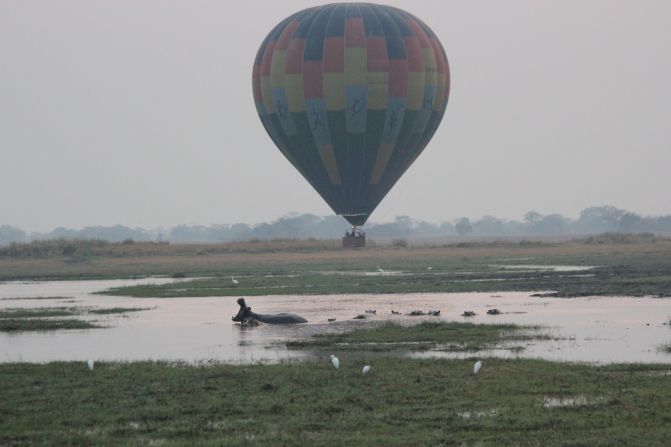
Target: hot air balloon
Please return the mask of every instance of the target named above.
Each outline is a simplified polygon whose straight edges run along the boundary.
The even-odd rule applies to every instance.
[[[264,127],[277,147],[337,214],[341,215],[355,227],[363,225],[380,202],[424,149],[438,128],[446,109],[450,80],[446,54],[437,37],[425,23],[403,10],[383,5],[360,3],[343,3],[318,6],[297,12],[279,23],[264,40],[257,54],[253,69],[253,93],[257,110]]]

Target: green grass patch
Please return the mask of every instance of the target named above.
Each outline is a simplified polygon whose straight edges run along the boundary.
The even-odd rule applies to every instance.
[[[524,291],[549,291],[560,297],[589,296],[650,296],[671,297],[671,240],[637,236],[604,235],[586,240],[555,243],[472,242],[454,245],[400,248],[374,247],[358,251],[339,249],[336,242],[302,242],[186,245],[150,244],[108,244],[87,246],[96,254],[73,265],[71,257],[40,252],[0,256],[0,280],[48,278],[75,279],[112,278],[182,274],[197,279],[162,285],[147,285],[113,289],[104,293],[111,295],[147,297],[249,296],[291,294],[427,293]],[[505,268],[515,266],[550,266],[555,265],[594,266],[591,270],[569,272],[549,269]],[[403,272],[398,275],[366,275],[377,270],[378,265],[387,272]],[[235,277],[239,284],[233,284],[230,277]]]
[[[287,347],[291,349],[327,349],[333,351],[359,351],[422,350],[433,349],[451,351],[477,351],[498,347],[511,342],[551,338],[548,334],[542,332],[540,326],[522,326],[510,324],[478,324],[455,322],[425,322],[416,325],[404,326],[393,323],[385,323],[372,328],[366,328],[338,334],[318,334],[306,340],[286,342]]]
[[[88,310],[88,313],[93,314],[101,315],[114,314],[118,314],[141,311],[150,310],[150,308],[128,307],[113,307],[115,308],[110,308],[92,309]]]
[[[97,363],[94,371],[88,371],[84,363],[0,364],[0,445],[255,445],[273,446],[292,445],[340,446],[345,445],[455,445],[516,446],[521,445],[642,446],[671,444],[671,418],[668,412],[671,389],[668,384],[669,365],[630,365],[594,366],[531,360],[486,359],[479,375],[472,374],[473,360],[424,360],[383,357],[352,359],[342,356],[340,370],[333,369],[326,356],[315,362],[249,366],[219,365],[205,367],[148,363],[113,364]],[[365,363],[373,366],[370,375],[361,376],[361,368]]]
[[[56,317],[60,317],[76,315],[78,312],[76,308],[59,307],[53,308],[13,308],[0,310],[0,319],[13,318],[35,318]]]
[[[273,258],[272,265],[263,260],[253,265],[232,265],[230,275],[204,278],[161,285],[139,285],[108,290],[102,293],[107,295],[169,298],[174,297],[349,294],[499,292],[508,291],[553,291],[552,296],[565,297],[590,296],[671,296],[671,244],[667,249],[633,245],[619,247],[594,245],[570,246],[558,245],[537,247],[510,249],[494,247],[484,248],[475,247],[452,249],[463,255],[445,250],[443,258],[435,258],[442,250],[409,249],[398,253],[387,253],[388,259],[345,259],[315,256],[310,263],[293,263]],[[586,270],[566,271],[541,268],[554,265],[593,266]],[[386,274],[376,274],[377,265],[381,265]],[[234,275],[240,284],[233,284],[229,276]],[[529,263],[540,267],[536,269],[528,267]],[[526,266],[518,269],[510,267],[515,265]]]
[[[60,245],[30,246],[28,251],[0,256],[0,280],[61,278],[65,279],[124,278],[141,276],[182,274],[192,278],[207,277],[212,278],[159,286],[143,286],[112,290],[110,294],[142,297],[239,296],[290,294],[451,292],[552,291],[561,297],[596,295],[643,296],[671,296],[671,240],[651,237],[603,235],[583,241],[532,243],[525,241],[468,242],[454,245],[399,248],[371,247],[357,251],[340,249],[338,241],[292,241],[269,243],[209,244],[110,244],[81,246],[92,252],[73,263],[73,256],[58,255]],[[503,268],[508,265],[545,265],[593,266],[597,268],[580,272]],[[365,272],[375,272],[378,265],[386,271],[402,271],[402,275],[364,275]],[[236,286],[231,282],[231,275],[241,282]],[[55,251],[40,251],[55,246]]]
[[[0,319],[0,332],[33,331],[67,330],[80,329],[91,329],[100,327],[86,321],[77,319],[48,319],[26,318],[14,318],[10,319]]]
[[[46,307],[42,308],[13,308],[0,310],[0,319],[36,318],[61,317],[90,314],[99,315],[119,314],[149,310],[151,308],[131,307],[97,308],[75,307],[61,307],[49,308]]]

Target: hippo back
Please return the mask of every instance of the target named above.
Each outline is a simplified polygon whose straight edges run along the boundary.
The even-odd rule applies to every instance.
[[[257,314],[257,319],[262,322],[268,324],[290,324],[307,323],[306,319],[297,315],[288,313],[279,313],[277,314],[265,315]]]

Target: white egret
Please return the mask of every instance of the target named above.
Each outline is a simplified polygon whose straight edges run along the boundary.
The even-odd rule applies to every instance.
[[[93,359],[88,359],[87,364],[89,370],[93,370],[94,368],[94,363]]]
[[[330,357],[331,361],[331,362],[336,369],[340,368],[339,367],[339,360],[336,356],[332,354]]]
[[[474,374],[477,374],[480,370],[482,366],[482,362],[481,361],[477,361],[474,366],[473,370]]]
[[[365,365],[362,370],[362,374],[365,375],[366,375],[370,372],[371,368],[370,365]]]
[[[434,267],[431,266],[427,267],[427,270],[431,271],[433,268]]]
[[[381,273],[385,273],[385,272],[378,264],[377,269],[377,271]]]
[[[238,279],[237,281],[233,276],[231,276],[231,280],[233,284],[234,285],[238,285],[239,283]]]

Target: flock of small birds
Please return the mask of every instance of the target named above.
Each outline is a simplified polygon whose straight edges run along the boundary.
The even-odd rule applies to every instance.
[[[414,316],[440,316],[441,311],[439,310],[430,310],[426,312],[425,312],[421,310],[413,310],[407,315]]]
[[[405,315],[412,316],[441,316],[441,310],[431,310],[427,311],[419,310],[413,310]],[[366,309],[363,314],[358,314],[351,319],[357,319],[362,320],[366,318],[371,315],[377,315],[376,309]],[[477,315],[477,313],[471,310],[466,310],[460,315],[463,317],[472,317]],[[487,312],[488,315],[499,315],[504,313],[497,309],[489,309]],[[391,310],[391,314],[396,315],[401,315],[402,312],[392,309]],[[329,318],[327,322],[335,322],[337,318]]]
[[[440,316],[441,310],[428,310],[430,311],[413,310],[405,315],[414,316]],[[377,314],[375,309],[368,309],[370,310],[365,310],[363,314],[358,314],[351,319],[366,319],[368,315],[375,315]],[[402,312],[392,309],[391,312],[394,315],[401,315]],[[336,318],[329,318],[328,321],[331,322],[336,321]]]

